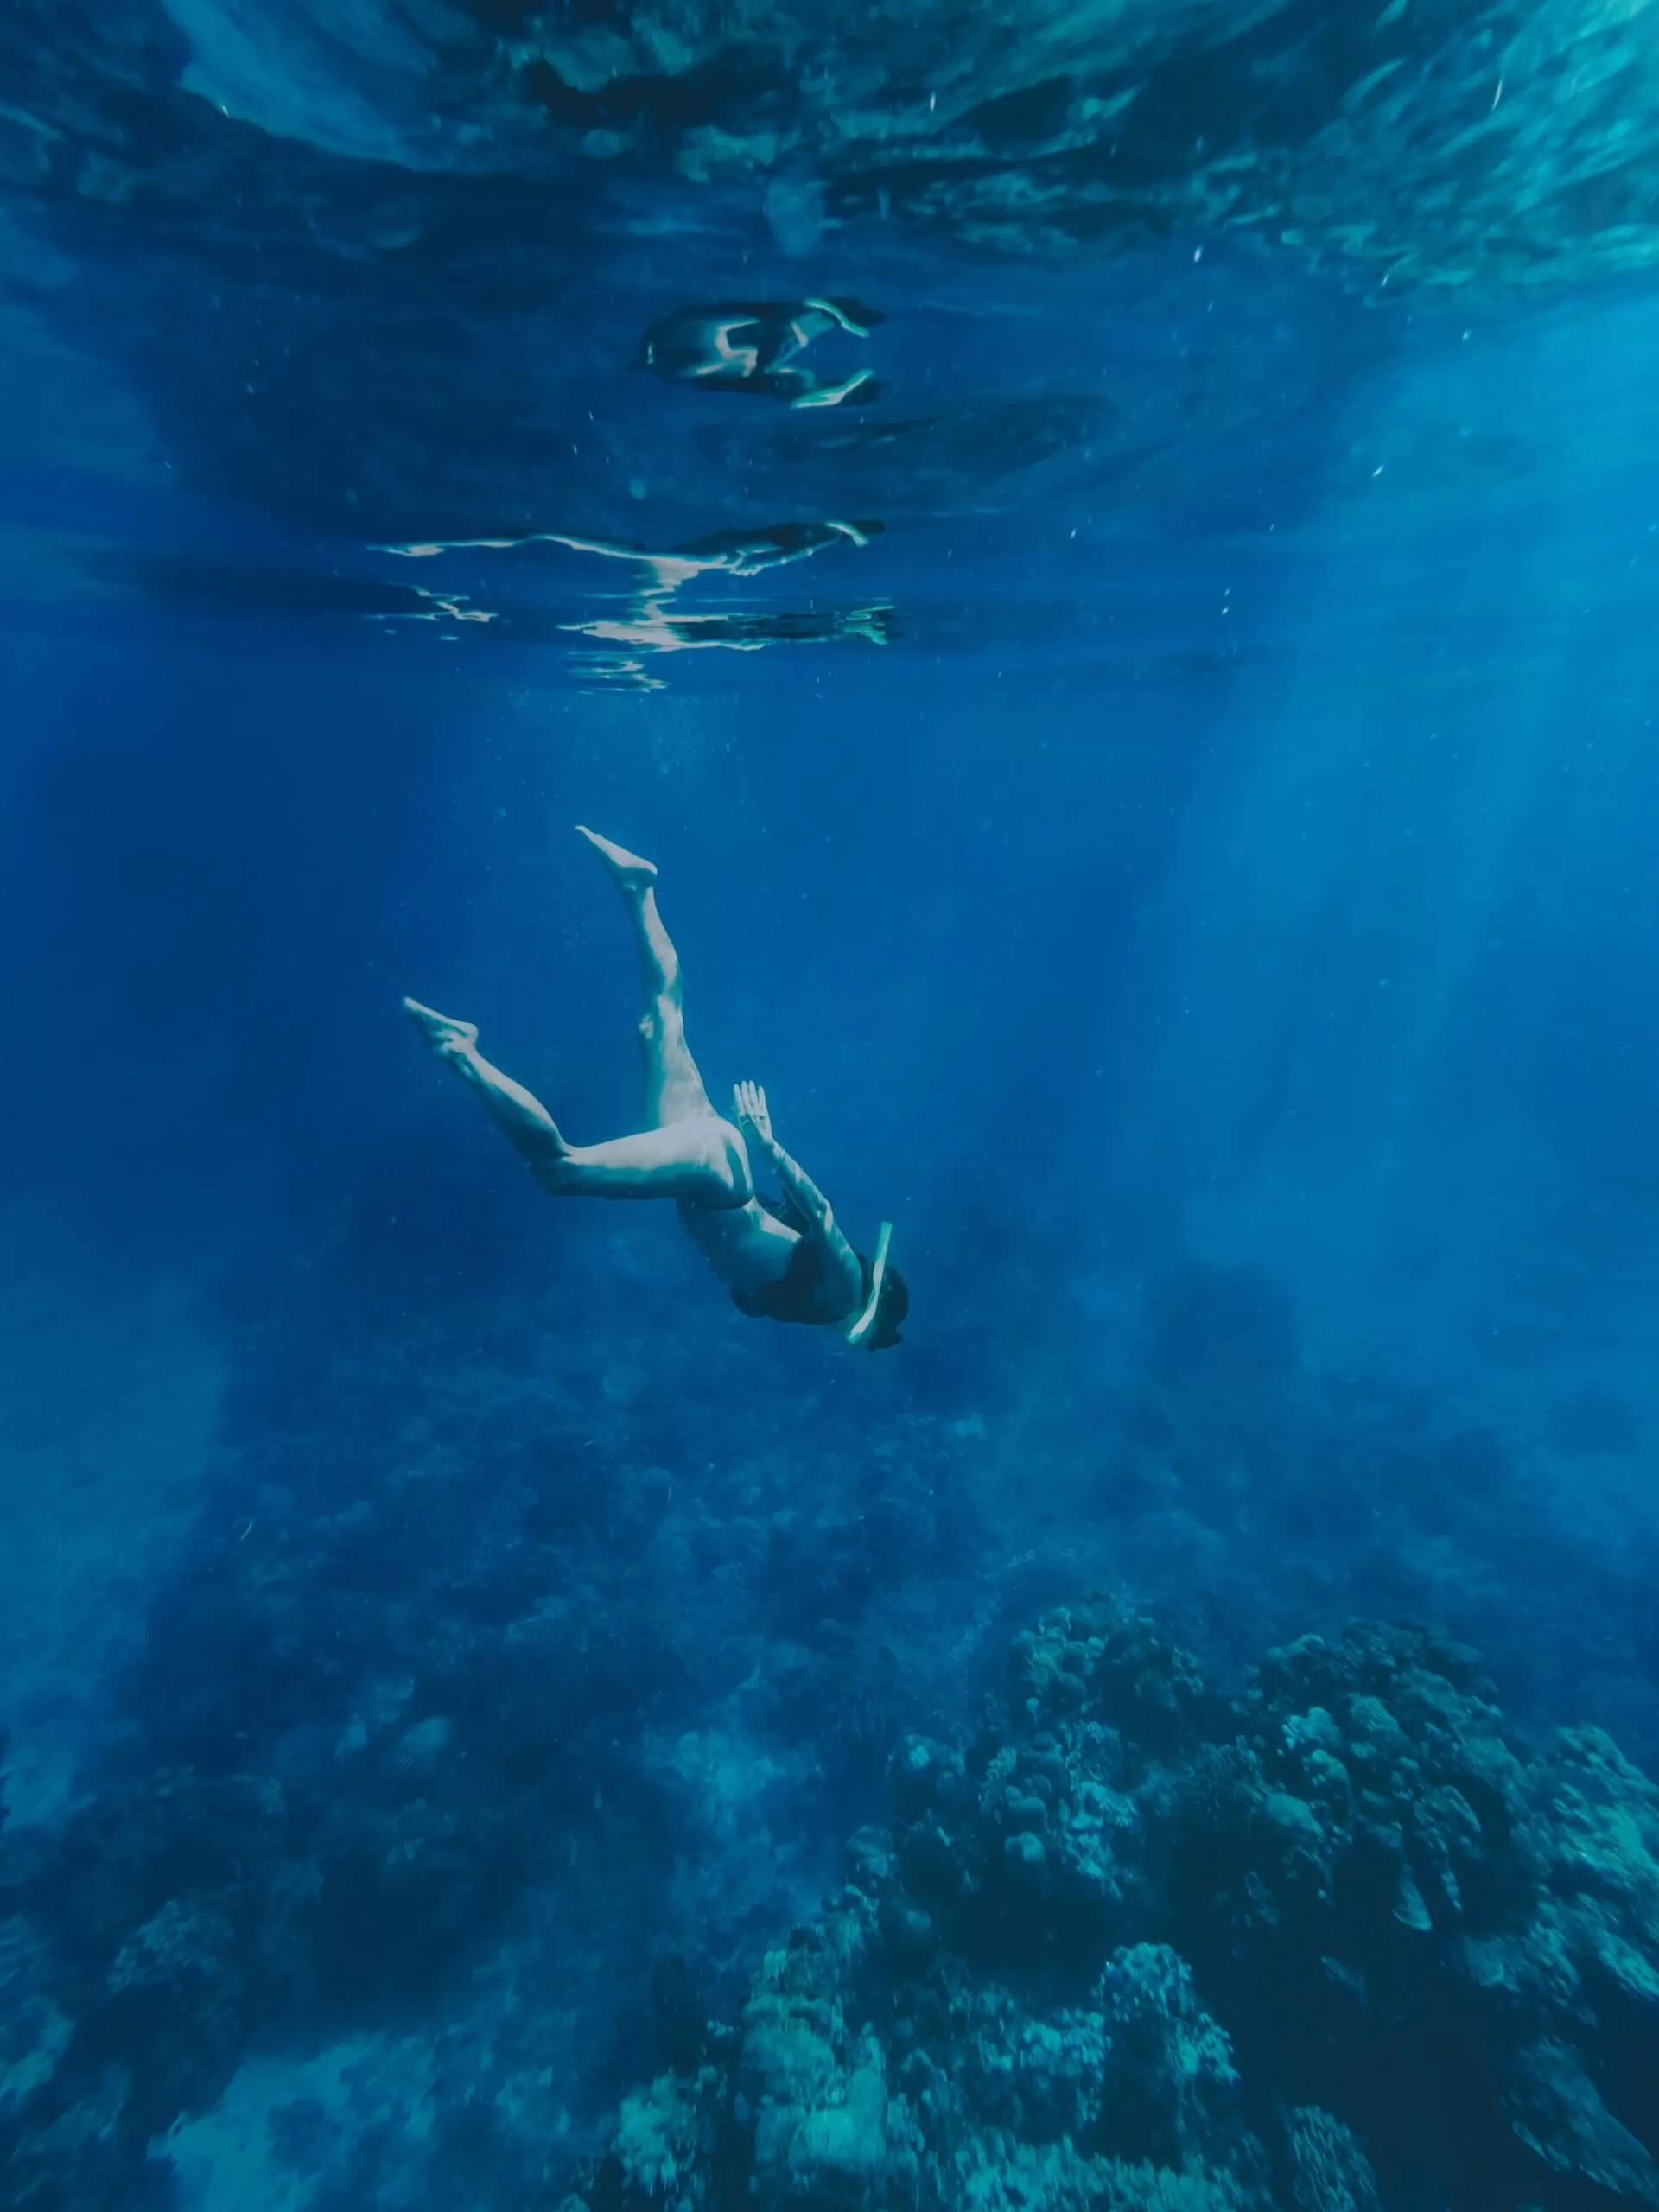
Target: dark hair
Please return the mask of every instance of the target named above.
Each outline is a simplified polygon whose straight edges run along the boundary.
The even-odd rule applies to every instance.
[[[871,1352],[893,1347],[901,1342],[900,1327],[908,1313],[910,1302],[907,1287],[897,1268],[890,1265],[885,1270],[874,1326],[865,1347]],[[864,1273],[867,1294],[873,1271],[868,1260],[859,1255]]]

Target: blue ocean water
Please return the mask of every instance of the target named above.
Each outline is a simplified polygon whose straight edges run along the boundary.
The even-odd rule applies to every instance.
[[[1646,17],[1597,5],[1040,10],[442,0],[133,0],[116,11],[19,0],[0,12],[0,901],[10,1068],[1,1095],[0,2174],[32,2212],[986,2206],[1577,2212],[1659,2200],[1659,1389],[1656,583],[1659,583],[1659,174]],[[478,1023],[483,1048],[587,1146],[642,1126],[630,923],[577,823],[652,857],[709,1093],[762,1081],[778,1132],[867,1255],[885,1220],[912,1299],[901,1344],[874,1357],[737,1311],[666,1205],[550,1201],[403,1015],[404,995]]]

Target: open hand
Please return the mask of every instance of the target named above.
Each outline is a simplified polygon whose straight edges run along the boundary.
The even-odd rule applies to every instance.
[[[773,1142],[770,1116],[764,1088],[752,1082],[745,1081],[735,1084],[734,1093],[734,1109],[739,1126],[746,1135],[752,1135],[766,1147]]]

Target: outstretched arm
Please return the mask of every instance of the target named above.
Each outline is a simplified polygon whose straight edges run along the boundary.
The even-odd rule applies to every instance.
[[[852,1307],[862,1300],[862,1271],[857,1256],[838,1227],[830,1201],[778,1141],[773,1132],[764,1088],[750,1081],[735,1085],[734,1096],[736,1119],[746,1138],[770,1160],[788,1195],[810,1226],[809,1234],[823,1247],[826,1255],[845,1278]]]

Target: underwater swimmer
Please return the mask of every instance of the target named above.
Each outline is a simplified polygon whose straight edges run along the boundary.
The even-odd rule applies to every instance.
[[[569,1146],[539,1100],[479,1054],[475,1024],[447,1017],[408,998],[404,1007],[431,1048],[474,1090],[545,1191],[555,1195],[674,1200],[685,1229],[745,1315],[837,1328],[850,1345],[874,1351],[896,1345],[908,1306],[908,1290],[887,1259],[892,1228],[884,1224],[873,1262],[855,1252],[841,1231],[828,1199],[776,1140],[763,1089],[750,1082],[734,1088],[735,1125],[715,1114],[686,1041],[679,960],[657,908],[654,865],[584,828],[578,830],[612,874],[633,922],[644,995],[639,1032],[645,1064],[647,1129],[590,1147]],[[770,1160],[785,1192],[781,1205],[770,1207],[756,1197],[750,1166],[751,1145]]]

